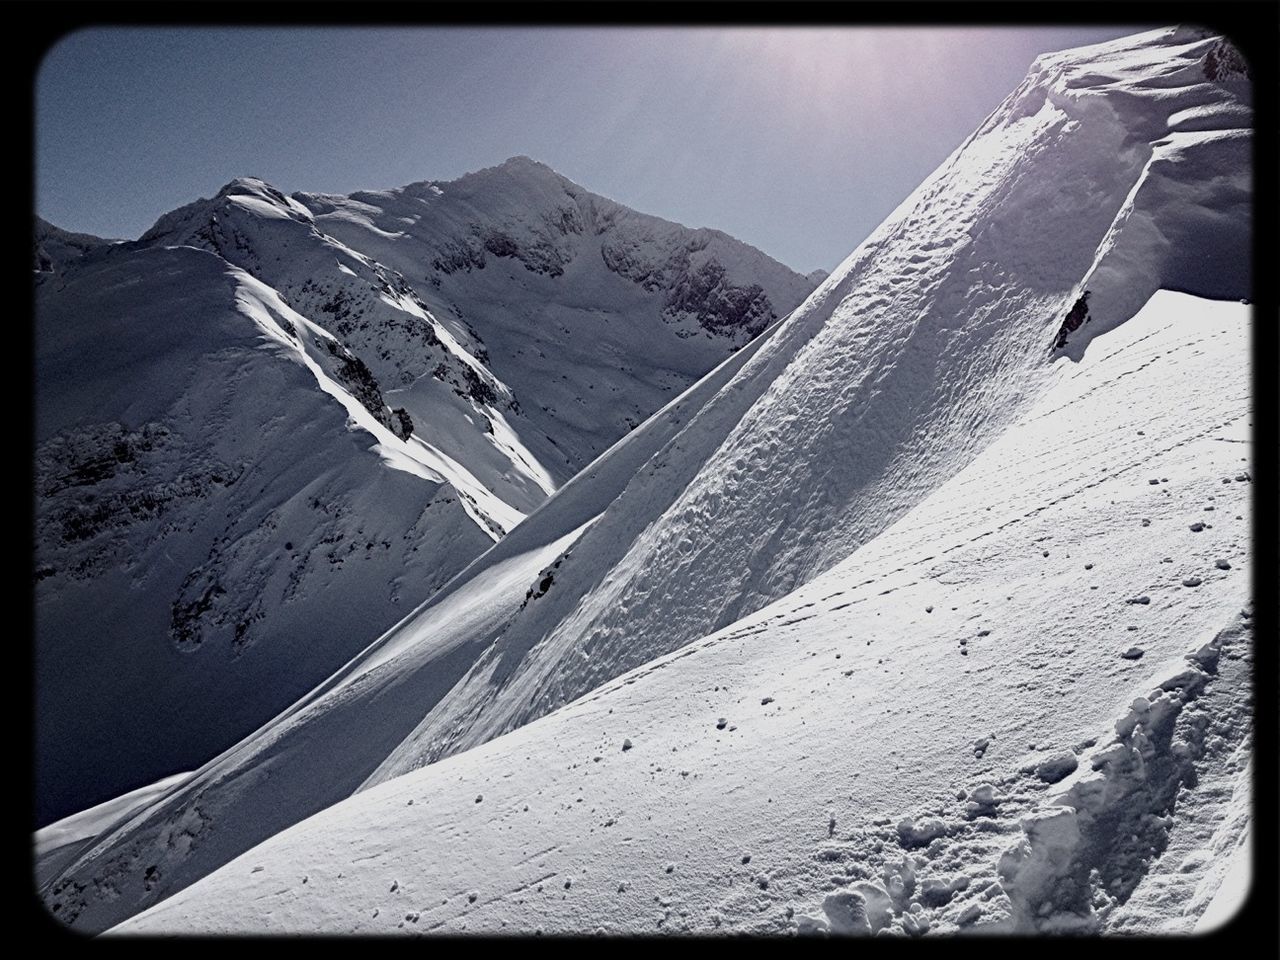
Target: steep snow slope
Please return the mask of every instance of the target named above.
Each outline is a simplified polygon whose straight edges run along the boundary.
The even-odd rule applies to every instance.
[[[1248,792],[1250,622],[1248,308],[1161,292],[1131,321],[1090,341],[1079,363],[1058,365],[1055,383],[991,446],[875,540],[805,586],[728,628],[622,676],[566,707],[489,743],[363,792],[278,835],[118,928],[120,932],[717,932],[1190,931],[1217,886],[1190,896],[1214,872],[1212,848],[1232,848],[1242,835]]]
[[[1164,207],[1144,185],[1159,180],[1149,159],[1182,113],[1195,107],[1219,127],[1182,150],[1177,182],[1194,186],[1201,175],[1221,181],[1199,200],[1216,205],[1247,197],[1248,167],[1230,170],[1195,144],[1248,142],[1238,107],[1247,101],[1247,85],[1208,66],[1223,59],[1221,42],[1186,31],[1161,31],[1040,60],[1025,84],[793,314],[598,461],[431,601],[275,722],[207,766],[191,782],[107,835],[45,891],[80,928],[100,929],[180,889],[265,837],[351,792],[448,756],[510,731],[644,663],[739,620],[854,553],[876,549],[886,530],[919,508],[1028,411],[1050,385],[1069,375],[1095,336],[1125,319],[1104,280],[1127,256],[1126,226],[1149,219],[1170,236],[1188,216],[1217,221],[1182,195]],[[1146,299],[1169,270],[1168,247],[1151,244],[1133,283]],[[1247,224],[1210,237],[1229,248],[1247,234]],[[1184,288],[1219,295],[1199,284],[1226,281],[1207,270]],[[1090,279],[1099,278],[1099,296],[1076,310]],[[1053,629],[1041,607],[1033,606],[1037,635]],[[1075,462],[1066,451],[1057,474],[1070,478]],[[1078,320],[1059,350],[1064,318]],[[531,743],[525,729],[500,742]],[[111,883],[110,897],[100,895],[94,881]]]
[[[1248,127],[1240,124],[1247,83],[1207,79],[1205,64],[1222,42],[1181,31],[1160,31],[1121,42],[1040,59],[1026,83],[746,361],[739,373],[635,477],[556,569],[551,593],[523,611],[379,773],[388,777],[515,728],[630,668],[725,625],[799,585],[873,538],[963,466],[1034,400],[1059,365],[1077,357],[1090,336],[1124,319],[1115,304],[1145,301],[1160,283],[1212,296],[1249,294],[1241,268],[1215,273],[1214,263],[1248,264],[1248,221],[1233,220],[1249,197]],[[1072,335],[1065,351],[1051,350],[1062,318],[1096,281],[1090,324]],[[1128,265],[1139,245],[1128,240],[1129,225],[1149,239],[1153,224],[1184,245],[1148,245],[1140,268]],[[1204,128],[1182,147],[1173,127],[1197,108]],[[1191,224],[1208,252],[1198,273],[1176,269],[1196,257]],[[1122,299],[1110,278],[1123,269],[1133,277]]]
[[[60,916],[83,929],[97,929],[196,880],[264,838],[354,793],[469,667],[526,601],[527,589],[616,496],[633,473],[674,435],[761,345],[759,339],[737,353],[567,484],[537,512],[538,521],[521,524],[419,609],[270,724],[210,762],[143,812],[131,807],[130,816],[103,823],[98,843],[79,849],[87,857],[79,871],[113,879],[111,897],[88,896]],[[63,890],[82,890],[87,881],[69,876],[41,886],[51,910]],[[141,870],[147,881],[123,885],[119,879]]]
[[[400,272],[426,304],[464,342],[479,337],[487,366],[519,396],[524,414],[554,446],[529,444],[559,481],[566,480],[652,412],[773,321],[789,313],[815,287],[818,277],[803,277],[751,247],[715,230],[689,228],[637,212],[591,192],[525,156],[448,182],[422,182],[394,190],[335,196],[299,193],[293,196],[313,213],[318,228]]]
[[[407,422],[387,410],[383,424],[414,444],[460,492],[476,521],[495,539],[518,522],[555,488],[551,478],[508,426],[507,417],[519,421],[518,404],[509,390],[432,317],[400,276],[318,231],[308,210],[259,180],[241,179],[228,184],[213,200],[200,200],[164,216],[138,242],[150,245],[189,245],[211,250],[274,288],[290,306],[320,324],[358,358],[367,390],[408,413]]]
[[[102,249],[53,274],[40,274],[36,292],[36,706],[38,814],[44,821],[195,765],[263,722],[349,657],[370,631],[418,603],[491,542],[466,513],[458,495],[416,450],[386,429],[345,386],[350,354],[260,283],[215,256],[192,248],[154,249],[121,246]]]

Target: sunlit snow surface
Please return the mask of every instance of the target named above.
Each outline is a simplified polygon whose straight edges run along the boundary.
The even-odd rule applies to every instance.
[[[804,914],[835,924],[840,910],[821,906],[836,888],[883,890],[888,915],[869,922],[902,930],[914,921],[936,931],[1037,922],[1045,929],[1089,929],[1110,917],[1116,929],[1190,930],[1192,897],[1165,899],[1157,888],[1176,881],[1189,895],[1214,860],[1215,820],[1247,794],[1249,606],[1248,307],[1161,293],[1133,320],[1091,342],[1080,364],[1062,363],[1057,383],[989,449],[878,539],[812,583],[729,628],[619,678],[563,709],[483,746],[368,790],[267,841],[120,930],[176,930],[634,932],[670,930],[784,932]],[[1124,782],[1071,851],[1070,870],[1097,871],[1121,907],[1071,889],[1052,895],[1000,875],[1001,855],[1084,781]],[[1165,717],[1119,742],[1145,755],[1135,771],[1128,754],[1094,772],[1138,696],[1163,705]],[[1078,753],[1077,773],[1050,787],[1035,774],[1037,763]],[[1183,659],[1216,640],[1222,652],[1212,670]],[[1194,669],[1173,698],[1151,695],[1163,681]],[[969,810],[983,783],[993,786],[994,804]],[[904,850],[902,822],[929,839]],[[1115,808],[1131,819],[1118,826],[1105,819]]]

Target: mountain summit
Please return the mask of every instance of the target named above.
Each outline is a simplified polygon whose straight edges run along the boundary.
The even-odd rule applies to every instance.
[[[531,441],[531,448],[559,482],[569,478],[670,398],[800,303],[816,283],[716,229],[692,229],[638,212],[586,190],[542,164],[521,156],[448,182],[419,182],[396,190],[354,193],[348,197],[298,193],[293,197],[314,215],[317,228],[403,274],[435,316],[465,342],[480,341],[490,369],[521,398],[523,413],[554,448]]]

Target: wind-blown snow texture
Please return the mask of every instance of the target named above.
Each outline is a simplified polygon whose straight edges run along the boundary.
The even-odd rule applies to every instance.
[[[1237,849],[1248,823],[1249,687],[1247,306],[1247,287],[1249,87],[1223,41],[1178,28],[1039,59],[1025,83],[803,304],[608,451],[415,612],[279,718],[112,828],[42,887],[46,904],[78,929],[163,930],[634,932],[669,930],[829,933],[1190,929],[1220,899],[1215,853]]]
[[[592,399],[587,421],[523,415],[548,399],[539,377],[605,367],[617,344],[579,328],[572,357],[544,336],[549,357],[532,379],[501,381],[487,365],[505,357],[504,341],[487,348],[473,329],[439,322],[402,275],[320,231],[309,209],[259,180],[240,178],[216,194],[166,215],[137,242],[115,244],[36,222],[37,389],[38,814],[42,822],[209,759],[293,702],[519,522],[582,464],[577,458],[626,433],[625,414],[641,420],[755,331],[729,317],[695,342],[680,339],[657,313],[665,285],[617,297],[583,271],[543,287],[536,302],[502,287],[505,305],[493,330],[519,316],[535,333],[554,303],[601,314],[589,323],[622,326],[645,379],[565,385]],[[793,308],[811,283],[724,234],[679,228],[593,197],[616,218],[661,226],[664,244],[716,247],[700,261],[709,268],[741,260],[768,277],[756,289],[763,316]],[[542,166],[519,160],[497,184],[481,174],[465,179],[468,202],[542,217],[537,191],[547,182],[592,197]],[[455,215],[421,218],[422,229],[453,230]],[[667,256],[667,249],[637,241],[634,256]],[[540,430],[553,427],[570,459]],[[465,275],[449,288],[459,297],[469,289]],[[472,321],[488,331],[483,306]]]

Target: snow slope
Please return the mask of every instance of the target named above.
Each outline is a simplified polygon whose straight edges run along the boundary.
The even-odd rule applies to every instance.
[[[286,303],[339,338],[367,369],[368,389],[408,412],[414,444],[465,497],[471,514],[495,539],[513,526],[555,487],[549,476],[519,442],[501,444],[490,421],[515,414],[512,392],[437,323],[398,275],[318,231],[308,210],[261,181],[242,178],[227,185],[214,199],[198,201],[162,217],[138,242],[151,245],[188,245],[209,249],[274,288]],[[394,431],[400,425],[388,410],[383,424]]]
[[[571,481],[537,513],[544,522],[520,525],[409,617],[271,723],[210,762],[135,819],[123,818],[104,826],[97,849],[86,848],[89,869],[118,877],[140,869],[148,878],[129,892],[148,903],[199,878],[268,836],[352,794],[469,667],[520,607],[530,585],[616,496],[629,477],[756,351],[758,340],[737,353]],[[83,925],[104,925],[101,916],[114,917],[129,902],[115,896],[87,898],[62,917]],[[57,882],[41,886],[58,904]],[[72,876],[65,881],[74,891],[85,882]],[[324,750],[304,745],[323,742]],[[548,529],[561,531],[546,539]]]
[[[1201,238],[1245,263],[1248,227],[1214,215],[1248,199],[1248,83],[1220,69],[1226,48],[1194,31],[1168,30],[1040,59],[1026,82],[794,314],[780,321],[562,489],[410,617],[288,711],[205,768],[187,784],[109,832],[44,890],[78,929],[103,929],[158,901],[140,924],[338,929],[388,920],[370,885],[406,881],[373,875],[380,864],[420,883],[419,921],[438,900],[527,872],[481,926],[648,929],[651,902],[725,925],[781,930],[802,914],[823,912],[815,877],[869,878],[891,860],[900,866],[902,818],[921,816],[971,777],[1012,778],[1017,801],[980,804],[973,821],[938,815],[947,835],[959,838],[952,862],[1001,875],[986,922],[1108,923],[1114,908],[1089,907],[1072,881],[1041,917],[1043,862],[1091,863],[1113,845],[1097,832],[1115,808],[1106,804],[1071,821],[1053,846],[1030,818],[1024,855],[1000,853],[1023,833],[980,808],[1029,814],[1048,804],[1010,731],[1059,754],[1122,718],[1136,688],[1148,687],[1110,637],[1119,615],[1141,607],[1153,635],[1147,667],[1196,651],[1224,627],[1233,652],[1246,599],[1174,559],[1177,512],[1208,505],[1244,418],[1244,326],[1239,309],[1154,299],[1143,317],[1129,319],[1163,285],[1205,297],[1247,296],[1246,276],[1200,271],[1173,275],[1194,252],[1152,241],[1160,237]],[[1184,764],[1156,762],[1176,753],[1156,743],[1154,783],[1115,767],[1120,792],[1160,811]],[[848,843],[814,854],[806,827],[814,798],[854,798],[814,828],[833,841],[841,818],[855,817]],[[1243,520],[1185,533],[1196,548],[1238,566]],[[349,847],[369,855],[294,888],[253,886],[287,861],[330,869]],[[1171,588],[1170,603],[1124,604],[1152,593],[1156,570],[1224,589]],[[1048,553],[1096,551],[1116,564],[1105,583]],[[584,867],[636,869],[576,901]],[[612,810],[637,809],[658,821],[613,841]],[[534,871],[555,872],[559,914],[536,896]],[[745,830],[753,863],[715,863]],[[1157,708],[1161,722],[1199,710],[1196,695]],[[769,721],[748,741],[741,717],[757,707]],[[1132,734],[1100,764],[1150,747]],[[234,858],[264,839],[257,874]],[[1150,860],[1134,852],[1122,884],[1143,877]],[[1202,128],[1190,140],[1174,136],[1189,110]],[[401,829],[400,808],[440,818]],[[473,869],[459,861],[480,844],[491,858]],[[961,912],[933,911],[934,926],[962,923]],[[908,846],[938,828],[904,826]],[[885,895],[897,910],[907,905],[888,876]],[[1119,522],[1160,507],[1149,527]],[[1005,652],[988,667],[977,659],[982,646]],[[687,852],[696,865],[687,882],[676,860]],[[266,894],[256,908],[230,888]]]
[[[491,542],[467,514],[456,493],[411,446],[385,428],[343,385],[347,354],[327,334],[285,306],[274,292],[214,255],[190,248],[156,249],[123,246],[107,248],[53,275],[41,275],[36,292],[36,727],[38,815],[46,821],[182,769],[190,769],[268,719],[351,655],[371,627],[388,624],[421,601]]]
[[[620,673],[732,622],[801,584],[877,536],[995,439],[1095,334],[1118,322],[1104,283],[1090,303],[1096,315],[1061,351],[1051,350],[1061,319],[1094,280],[1117,268],[1137,200],[1154,196],[1151,138],[1171,139],[1150,117],[1159,108],[1175,119],[1193,105],[1216,99],[1237,106],[1248,87],[1206,82],[1202,62],[1220,41],[1158,31],[1131,41],[1041,59],[1024,85],[796,311],[637,473],[556,570],[551,594],[521,611],[465,677],[381,769],[384,778],[482,742],[556,708]],[[1234,211],[1248,199],[1248,127],[1239,127],[1239,112],[1225,109],[1203,115],[1226,118],[1212,141],[1229,145],[1236,165],[1225,173],[1222,148],[1205,155],[1200,136],[1179,156],[1179,178],[1194,186],[1202,176],[1216,187],[1201,195]],[[1182,190],[1152,218],[1170,235],[1212,218]],[[1202,234],[1217,258],[1247,264],[1248,220],[1241,227]],[[1144,302],[1169,270],[1159,247],[1132,279]],[[1200,275],[1180,274],[1178,288],[1219,297],[1230,280],[1207,269]],[[1054,223],[1053,204],[1072,205],[1071,230],[1041,228],[1039,247],[1030,224],[1036,216]],[[1186,87],[1148,85],[1152,75],[1189,77]]]
[[[1191,931],[1197,903],[1150,892],[1169,873],[1190,891],[1212,868],[1213,825],[1227,806],[1247,807],[1248,773],[1237,761],[1249,739],[1248,309],[1162,291],[1135,318],[1094,340],[1002,437],[877,539],[805,586],[733,625],[621,676],[566,707],[482,746],[371,788],[273,837],[120,927],[119,932],[667,932],[1148,930]]]

